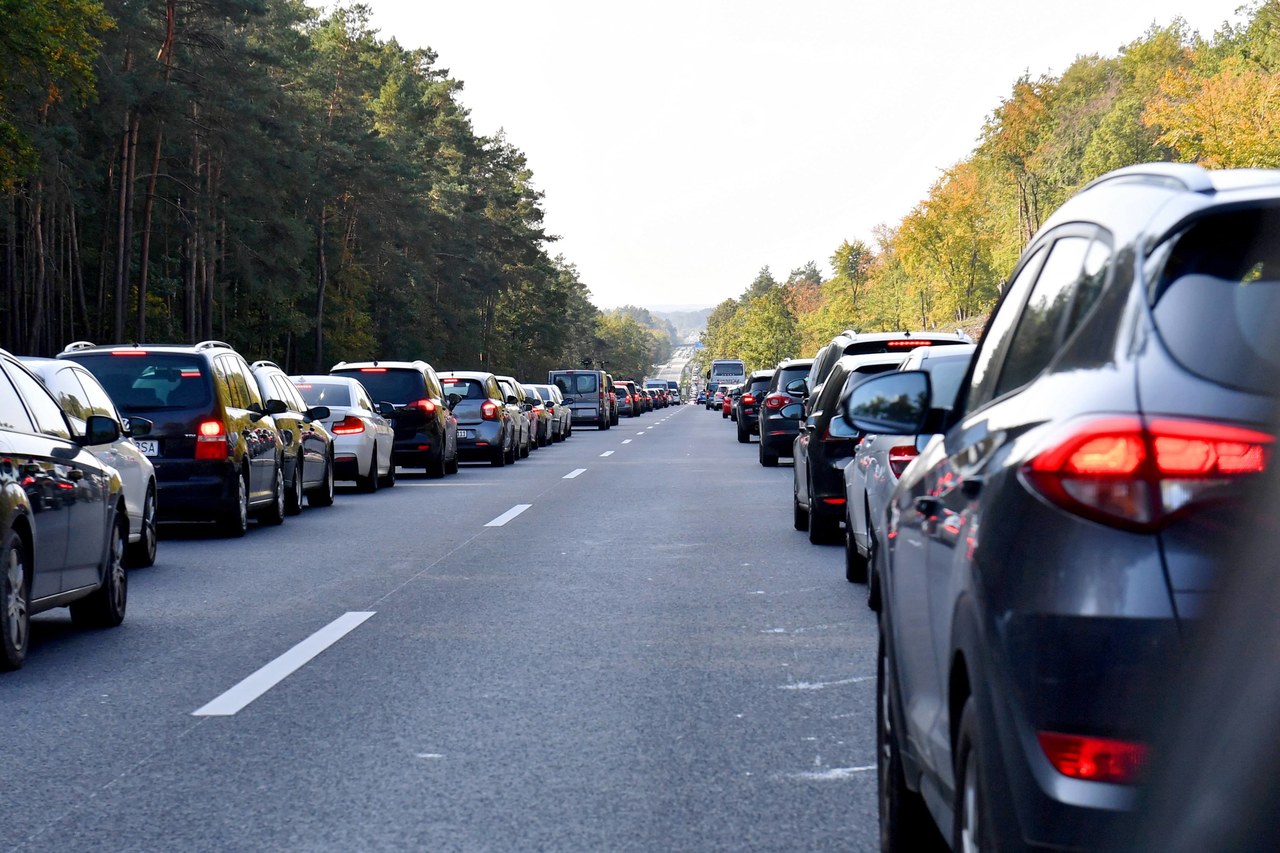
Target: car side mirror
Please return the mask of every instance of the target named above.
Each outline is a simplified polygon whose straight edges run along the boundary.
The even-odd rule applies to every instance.
[[[396,413],[396,409],[393,403],[386,401],[382,401],[377,404],[377,412],[384,417],[394,417]]]
[[[310,420],[321,420],[329,418],[331,414],[330,408],[326,406],[316,406],[307,410],[306,417]]]
[[[930,414],[931,384],[928,373],[924,371],[897,371],[880,375],[864,381],[852,388],[840,415],[846,424],[862,433],[894,435],[913,435],[922,432]]]
[[[120,438],[122,434],[119,423],[113,418],[101,415],[90,415],[86,422],[84,444],[91,446],[109,444]]]
[[[287,404],[283,401],[276,399],[271,399],[266,402],[265,406],[262,410],[265,414],[272,415],[277,415],[285,413],[288,409]]]
[[[128,435],[131,437],[142,437],[148,435],[152,432],[154,425],[152,421],[142,417],[132,416],[127,419]]]
[[[779,408],[778,416],[784,418],[798,421],[803,419],[803,406],[799,403],[792,403]]]
[[[509,404],[518,404],[518,398],[514,395],[508,395],[506,398],[506,402]]]
[[[447,395],[446,399],[449,409],[453,410],[456,406],[464,398],[455,392]]]
[[[787,393],[792,394],[803,395],[807,393],[807,384],[805,379],[801,378],[788,382],[784,389]]]

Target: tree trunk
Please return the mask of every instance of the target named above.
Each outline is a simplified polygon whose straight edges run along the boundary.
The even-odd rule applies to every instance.
[[[144,205],[141,252],[136,312],[136,336],[139,341],[145,341],[147,336],[146,323],[149,268],[153,213],[164,131],[164,126],[161,122],[157,128],[154,149]]]
[[[328,282],[328,275],[326,255],[325,235],[328,215],[327,208],[322,201],[318,227],[317,246],[318,276],[316,309],[314,318],[315,330],[315,372],[324,372],[323,359],[323,324],[325,293]]]

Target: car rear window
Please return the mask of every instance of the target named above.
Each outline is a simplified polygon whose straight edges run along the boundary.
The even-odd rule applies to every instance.
[[[962,380],[966,373],[970,357],[962,358],[930,359],[923,363],[930,375],[933,402],[940,408],[952,408]]]
[[[123,350],[128,354],[101,353],[76,355],[71,358],[86,367],[98,380],[121,411],[128,413],[205,408],[212,405],[212,389],[208,365],[203,358],[177,353],[151,353],[138,350]]]
[[[306,383],[294,383],[299,392],[308,406],[337,406],[348,407],[352,406],[350,386],[342,382],[328,383],[314,381]]]
[[[1280,348],[1276,348],[1276,318],[1280,316],[1280,208],[1227,211],[1199,220],[1174,238],[1152,292],[1154,320],[1163,342],[1173,357],[1189,371],[1223,385],[1273,395],[1280,382]]]
[[[802,364],[804,365],[788,366],[780,368],[775,375],[775,382],[772,383],[772,387],[784,390],[789,383],[797,379],[807,378],[810,370],[810,364]]]
[[[927,335],[913,335],[908,337],[883,340],[856,341],[845,346],[842,351],[842,355],[854,355],[899,352],[907,352],[911,349],[921,346],[934,346],[963,345],[971,342],[954,338],[934,338]]]
[[[365,385],[374,400],[402,405],[428,397],[423,375],[416,370],[397,368],[358,368],[349,370],[331,371],[337,374],[352,376]]]
[[[457,394],[464,399],[478,400],[487,398],[484,383],[476,379],[441,377],[441,380],[445,394]]]
[[[555,384],[559,386],[564,394],[589,394],[596,393],[598,389],[598,376],[591,374],[563,374],[555,377]]]

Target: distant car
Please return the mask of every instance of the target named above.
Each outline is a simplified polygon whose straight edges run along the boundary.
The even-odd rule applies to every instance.
[[[23,666],[29,646],[31,615],[57,607],[69,606],[73,624],[108,628],[122,623],[127,605],[128,579],[124,556],[129,524],[120,475],[90,452],[87,446],[108,447],[118,440],[121,426],[116,419],[91,412],[84,421],[83,432],[74,426],[44,384],[8,353],[0,349],[0,444],[5,448],[0,462],[0,621],[0,669],[13,670]]]
[[[726,418],[732,420],[736,420],[736,403],[742,392],[742,385],[735,385],[726,392],[722,405],[722,418]]]
[[[642,413],[643,405],[640,398],[640,393],[634,382],[627,380],[615,380],[615,386],[620,417],[636,417]]]
[[[535,432],[535,442],[538,447],[548,447],[552,442],[552,414],[535,385],[523,383],[522,387],[526,395],[526,401],[531,407],[531,417]]]
[[[395,407],[388,415],[395,431],[394,462],[399,467],[424,468],[429,477],[443,477],[458,471],[457,426],[434,368],[423,360],[412,361],[390,361],[342,362],[332,367],[329,374],[350,376],[357,379],[365,386],[376,403],[389,402]]]
[[[867,569],[872,552],[883,541],[884,525],[890,497],[904,469],[918,454],[918,449],[931,436],[924,434],[911,436],[867,435],[857,444],[852,462],[844,467],[845,511],[845,568],[847,581],[858,583],[867,581]],[[975,345],[939,347],[922,347],[912,350],[900,366],[899,370],[923,370],[929,373],[935,407],[949,409],[969,365]],[[878,589],[869,584],[868,600],[874,607],[878,599]]]
[[[553,415],[552,423],[553,427],[553,441],[562,442],[570,436],[572,431],[572,408],[566,404],[558,386],[550,384],[537,384],[532,387],[537,388]]]
[[[767,388],[758,414],[759,462],[763,467],[776,467],[780,457],[791,456],[794,440],[799,433],[800,422],[790,415],[798,409],[789,408],[791,403],[803,403],[806,378],[812,363],[812,359],[785,359],[778,364]]]
[[[333,438],[323,423],[331,414],[326,406],[309,406],[284,371],[272,361],[257,361],[250,367],[265,400],[283,402],[285,409],[274,414],[274,420],[284,439],[284,457],[286,493],[286,511],[293,515],[301,512],[304,496],[315,506],[331,506],[334,499],[334,457]]]
[[[283,524],[286,514],[283,440],[272,415],[285,410],[282,403],[267,404],[245,359],[224,342],[210,340],[191,345],[96,345],[86,342],[70,343],[58,357],[82,364],[98,379],[122,414],[150,419],[154,428],[137,443],[155,467],[159,521],[215,521],[227,536],[244,536],[252,513],[265,525]]]
[[[324,424],[333,438],[333,474],[335,480],[354,481],[361,492],[375,492],[384,485],[392,485],[395,480],[395,468],[392,457],[395,435],[392,424],[381,414],[365,386],[358,380],[350,376],[318,374],[289,377],[308,406],[328,408],[329,412]],[[308,496],[313,504],[322,505],[334,499],[328,489]]]
[[[128,544],[125,551],[126,562],[131,568],[152,566],[155,561],[157,550],[157,491],[154,467],[132,438],[144,439],[153,425],[148,419],[138,417],[123,419],[106,391],[92,374],[82,366],[65,360],[23,357],[19,360],[43,382],[57,400],[70,421],[75,436],[85,436],[85,426],[90,415],[108,417],[120,427],[120,435],[107,445],[85,445],[101,462],[116,469],[121,478],[128,517]]]
[[[739,443],[749,443],[751,435],[759,433],[759,412],[771,380],[775,372],[774,368],[753,371],[743,386],[742,392],[736,400],[737,439]]]
[[[854,385],[874,374],[895,370],[905,358],[902,352],[844,356],[838,359],[817,397],[811,398],[810,412],[793,443],[793,512],[795,529],[807,532],[810,541],[817,544],[835,541],[845,514],[845,492],[843,470],[852,458],[857,444],[862,435],[848,427],[845,421],[837,416],[842,400]]]
[[[707,394],[705,390],[699,390],[697,393],[694,401],[696,405],[705,405],[707,398]]]
[[[448,371],[438,374],[447,395],[455,395],[459,398],[452,410],[458,422],[458,444],[460,457],[465,460],[488,461],[494,468],[515,463],[520,455],[520,443],[527,434],[527,421],[514,413],[496,376],[486,371]]]
[[[503,393],[511,416],[518,428],[517,437],[517,455],[521,458],[527,458],[532,450],[538,448],[535,420],[531,414],[532,408],[528,401],[526,393],[520,383],[512,377],[499,374],[496,378]]]

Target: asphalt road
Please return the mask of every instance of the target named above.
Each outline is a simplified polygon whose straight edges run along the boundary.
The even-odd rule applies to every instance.
[[[845,583],[839,547],[815,547],[790,527],[791,470],[759,467],[754,446],[737,444],[732,423],[697,406],[683,406],[628,419],[606,433],[587,429],[506,469],[466,465],[458,476],[434,482],[403,471],[397,486],[370,496],[344,491],[331,509],[311,508],[277,528],[255,527],[241,540],[219,539],[199,529],[166,530],[155,567],[132,573],[128,616],[122,628],[97,632],[76,631],[62,610],[36,617],[27,666],[0,678],[6,784],[0,787],[0,847],[31,850],[870,850],[875,848],[874,622],[861,588]],[[232,689],[264,666],[263,683],[247,693]]]

